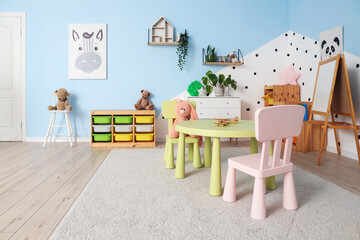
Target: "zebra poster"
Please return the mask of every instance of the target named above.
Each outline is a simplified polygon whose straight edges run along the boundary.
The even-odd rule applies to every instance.
[[[106,70],[107,68],[106,54],[107,50],[107,29],[106,24],[69,24],[69,79],[107,79],[107,74]]]

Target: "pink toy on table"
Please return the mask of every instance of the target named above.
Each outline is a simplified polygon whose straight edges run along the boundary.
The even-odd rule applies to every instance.
[[[178,138],[180,133],[175,130],[175,126],[178,122],[187,121],[189,120],[188,118],[190,115],[190,120],[194,120],[198,120],[198,117],[195,108],[189,103],[184,101],[178,100],[180,99],[175,99],[178,103],[176,107],[175,108],[175,112],[178,117],[176,119],[170,131],[169,136],[172,138]],[[201,136],[189,135],[192,137],[198,137],[199,139],[199,145],[201,148],[202,142],[202,138]]]

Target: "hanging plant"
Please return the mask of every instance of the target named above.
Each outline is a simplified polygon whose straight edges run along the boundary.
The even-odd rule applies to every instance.
[[[188,40],[189,38],[188,33],[185,29],[185,33],[180,33],[180,37],[178,43],[177,50],[176,52],[178,56],[178,65],[181,71],[182,71],[184,66],[186,62],[186,57],[188,54]]]

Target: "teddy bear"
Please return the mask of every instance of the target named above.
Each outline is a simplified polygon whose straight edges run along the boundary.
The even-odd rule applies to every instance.
[[[55,106],[51,106],[51,105],[48,106],[48,110],[52,111],[53,110],[64,110],[66,109],[71,112],[72,108],[69,104],[69,99],[66,97],[70,96],[67,90],[63,88],[60,88],[54,92],[56,95],[58,99],[58,101]]]
[[[141,90],[142,97],[138,100],[134,106],[135,106],[135,109],[140,110],[151,110],[155,107],[154,106],[151,102],[149,98],[150,97],[150,93],[149,92],[145,90]]]
[[[195,108],[189,103],[188,102],[177,99],[174,100],[178,102],[178,103],[176,107],[175,108],[175,112],[177,116],[169,133],[169,136],[172,138],[178,138],[180,133],[175,130],[175,125],[179,122],[186,121],[190,120],[188,118],[190,115],[190,119],[193,120],[198,120],[198,117]],[[198,137],[199,139],[199,145],[201,148],[202,142],[202,138],[201,136],[189,135],[192,137]]]

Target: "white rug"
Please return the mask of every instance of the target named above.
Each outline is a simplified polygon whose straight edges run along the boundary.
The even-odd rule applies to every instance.
[[[299,209],[295,211],[288,211],[282,208],[282,190],[283,176],[277,176],[278,189],[266,193],[267,219],[262,221],[251,219],[250,214],[253,184],[253,178],[237,171],[237,191],[238,201],[234,203],[225,203],[221,197],[213,197],[208,194],[210,173],[210,168],[192,169],[192,163],[186,162],[186,179],[175,179],[173,170],[167,170],[163,161],[163,149],[114,149],[109,155],[62,221],[53,235],[51,239],[206,239],[360,239],[360,197],[295,166],[294,175]],[[222,177],[224,186],[227,168],[227,157],[247,154],[249,150],[245,148],[223,148],[222,153]]]

